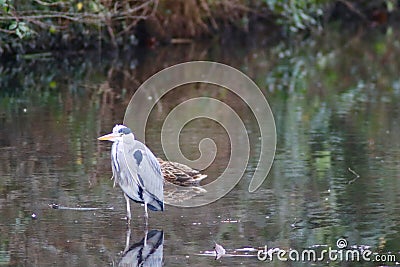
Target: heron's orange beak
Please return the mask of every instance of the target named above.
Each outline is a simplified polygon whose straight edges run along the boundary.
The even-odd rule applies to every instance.
[[[112,133],[108,134],[101,136],[97,138],[98,140],[107,141],[111,141],[115,139],[115,138],[119,136],[115,135],[117,134]]]

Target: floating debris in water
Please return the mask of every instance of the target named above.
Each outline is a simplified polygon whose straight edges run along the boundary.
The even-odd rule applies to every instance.
[[[216,255],[215,260],[217,260],[221,258],[222,256],[226,254],[226,251],[223,246],[216,243],[215,244],[214,248]]]
[[[221,223],[239,223],[240,221],[240,220],[226,219],[225,220],[221,220]]]
[[[257,257],[257,254],[260,249],[260,248],[249,247],[237,248],[232,250],[226,250],[220,245],[216,243],[215,242],[214,250],[210,251],[200,251],[200,253],[195,255],[206,256],[211,256],[215,258],[215,260],[216,260],[220,259],[223,255],[223,257]]]
[[[244,253],[249,252],[258,252],[259,249],[258,249],[251,247],[245,247],[241,248],[235,249],[236,252],[246,252]]]
[[[303,220],[302,219],[298,220],[296,219],[298,218],[294,218],[295,221],[291,224],[291,227],[296,229],[301,228],[302,228],[302,224]]]
[[[312,244],[309,248],[311,249],[316,248],[325,248],[329,246],[326,244],[315,244],[313,246]]]
[[[359,178],[360,178],[360,175],[353,170],[349,167],[348,170],[349,171],[354,175],[356,176],[356,177],[348,182],[348,184],[352,184],[353,183]]]
[[[33,219],[37,219],[37,215],[34,213],[32,213],[31,218]]]
[[[53,204],[48,204],[49,207],[55,209],[71,210],[84,211],[102,210],[114,210],[114,207],[101,208],[95,207],[70,207],[62,206],[58,204],[52,203]]]
[[[54,203],[50,204],[48,204],[48,206],[54,209],[58,209],[59,207],[59,205]]]

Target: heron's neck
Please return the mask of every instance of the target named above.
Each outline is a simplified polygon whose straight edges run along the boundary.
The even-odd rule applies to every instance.
[[[123,143],[126,144],[133,144],[135,140],[133,134],[129,134],[124,136],[123,137]]]

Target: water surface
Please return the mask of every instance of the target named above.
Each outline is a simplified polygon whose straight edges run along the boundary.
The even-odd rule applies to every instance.
[[[235,109],[245,123],[251,143],[251,157],[242,181],[225,197],[209,205],[198,208],[186,209],[167,206],[164,213],[151,212],[149,230],[163,231],[162,246],[158,248],[156,256],[162,258],[164,266],[256,266],[270,264],[258,261],[256,257],[223,257],[217,261],[211,256],[200,255],[213,250],[214,242],[223,245],[229,253],[241,247],[260,248],[264,246],[299,249],[327,246],[336,247],[336,239],[345,238],[351,246],[371,248],[374,252],[395,254],[399,262],[400,180],[400,122],[399,33],[390,29],[347,34],[331,32],[324,35],[297,42],[276,42],[267,46],[259,39],[245,44],[197,44],[159,48],[153,51],[132,52],[120,57],[108,57],[94,52],[71,58],[53,57],[2,63],[0,70],[1,95],[0,104],[0,264],[12,266],[101,266],[122,264],[127,234],[124,199],[119,188],[113,188],[109,153],[111,144],[97,141],[97,137],[111,130],[115,123],[121,123],[131,96],[141,83],[159,70],[177,63],[192,60],[211,60],[226,63],[241,70],[254,80],[266,95],[275,117],[278,138],[275,161],[267,179],[258,191],[251,193],[247,191],[249,180],[257,165],[260,150],[258,126],[248,107],[229,91],[212,87],[193,85],[180,88],[164,97],[151,114],[146,139],[148,145],[158,156],[163,156],[160,138],[160,131],[163,121],[170,110],[182,101],[199,96],[213,97],[225,102]],[[223,128],[216,123],[201,119],[187,124],[181,135],[182,152],[189,158],[199,157],[198,142],[205,137],[211,137],[218,145],[217,159],[205,172],[212,180],[223,172],[229,158],[229,140]],[[133,219],[129,243],[132,248],[139,248],[144,237],[143,206],[132,204]],[[50,209],[52,203],[70,207],[96,207],[105,209],[92,211]],[[349,265],[375,266],[379,263],[353,263]],[[330,262],[334,266],[348,265],[342,262]],[[274,260],[273,266],[287,265]],[[292,264],[310,266],[306,261]],[[325,267],[326,261],[315,265]]]

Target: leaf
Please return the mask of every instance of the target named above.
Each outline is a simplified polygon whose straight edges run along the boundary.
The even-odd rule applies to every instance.
[[[25,34],[26,33],[30,30],[29,29],[26,25],[26,24],[22,22],[23,23],[19,23],[18,26],[19,30]]]
[[[49,87],[52,89],[56,88],[57,86],[57,82],[56,81],[52,81],[49,83]]]
[[[82,2],[78,2],[76,6],[77,6],[77,10],[80,11],[82,10],[83,6]]]
[[[12,22],[9,26],[9,30],[15,30],[18,26],[17,22]]]
[[[394,5],[392,1],[386,1],[387,8],[388,12],[393,12],[394,10]]]
[[[16,32],[17,36],[21,39],[24,37],[24,33],[18,28],[17,27]]]
[[[52,25],[51,27],[50,25],[49,31],[51,34],[55,34],[57,31],[57,29]]]

